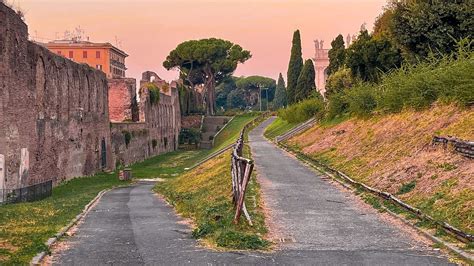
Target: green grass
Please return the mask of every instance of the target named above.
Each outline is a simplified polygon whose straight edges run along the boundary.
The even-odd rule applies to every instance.
[[[103,173],[90,177],[77,178],[64,183],[54,188],[52,196],[44,200],[28,203],[22,203],[0,206],[0,265],[9,265],[28,264],[32,257],[38,253],[47,249],[44,242],[58,232],[61,228],[65,226],[77,215],[82,211],[85,205],[89,202],[102,190],[116,186],[129,184],[126,182],[119,181],[116,174],[108,174]]]
[[[273,121],[266,129],[264,135],[269,139],[274,139],[274,138],[283,134],[287,132],[297,125],[299,124],[297,123],[290,123],[278,117],[278,118]]]
[[[167,178],[180,175],[188,168],[200,161],[209,155],[235,142],[239,136],[240,132],[245,125],[257,117],[260,113],[250,113],[248,114],[238,115],[224,128],[216,138],[214,147],[209,150],[197,150],[185,151],[181,150],[157,156],[141,163],[137,163],[131,167],[135,178],[154,178],[158,177],[163,178]]]
[[[237,225],[233,224],[234,210],[230,191],[231,187],[230,164],[230,150],[222,155],[209,161],[193,170],[182,175],[157,184],[155,190],[165,196],[169,203],[173,205],[182,216],[192,219],[196,226],[193,232],[194,237],[203,240],[206,244],[217,247],[242,250],[247,249],[266,249],[271,244],[263,237],[267,231],[264,220],[264,216],[260,206],[261,202],[258,184],[254,175],[249,183],[246,195],[246,205],[254,225],[249,226],[243,215]]]

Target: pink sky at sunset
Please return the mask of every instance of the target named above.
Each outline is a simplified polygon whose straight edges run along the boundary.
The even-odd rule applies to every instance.
[[[252,52],[253,58],[239,67],[234,75],[261,75],[276,78],[281,71],[286,78],[293,31],[299,28],[302,34],[303,54],[305,59],[314,56],[314,39],[324,39],[326,48],[330,47],[331,40],[341,33],[345,36],[349,33],[357,33],[362,23],[367,23],[369,30],[385,4],[386,0],[221,0],[71,0],[10,0],[15,6],[19,6],[26,14],[26,21],[29,26],[30,35],[40,41],[45,41],[62,37],[65,30],[71,30],[80,26],[91,41],[116,43],[115,36],[121,41],[121,48],[130,55],[126,61],[128,68],[127,76],[138,78],[143,71],[150,70],[157,72],[162,78],[169,80],[177,78],[177,72],[168,72],[161,66],[169,51],[185,40],[213,37],[226,39],[239,44]]]

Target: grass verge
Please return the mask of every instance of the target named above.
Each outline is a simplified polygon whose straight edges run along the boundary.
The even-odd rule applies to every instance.
[[[77,178],[66,182],[54,188],[52,196],[44,200],[28,203],[24,203],[5,205],[0,207],[0,265],[19,265],[28,264],[33,256],[42,251],[47,249],[45,243],[47,239],[51,237],[70,222],[73,218],[83,210],[84,206],[92,200],[101,190],[111,188],[116,186],[128,184],[127,182],[119,181],[115,174],[108,174],[103,173],[90,177]]]
[[[181,150],[157,156],[141,163],[134,164],[132,167],[134,177],[139,178],[154,178],[158,177],[163,178],[175,177],[186,171],[184,170],[205,158],[209,155],[231,144],[236,141],[242,128],[249,122],[256,118],[260,113],[248,113],[246,114],[236,116],[220,133],[215,140],[215,146],[209,150],[197,150],[185,151]]]
[[[247,249],[267,249],[270,243],[262,237],[267,233],[264,220],[264,216],[260,206],[259,186],[254,175],[249,183],[246,195],[246,205],[254,225],[250,227],[243,216],[238,226],[232,223],[234,212],[231,195],[230,152],[229,151],[180,176],[158,184],[154,189],[165,196],[169,203],[173,205],[182,216],[194,220],[195,228],[193,232],[194,237],[204,240],[206,244],[216,247],[242,250]]]
[[[286,121],[279,117],[277,117],[266,129],[264,133],[265,137],[269,139],[274,139],[274,138],[283,134],[287,132],[297,125],[299,124],[297,123],[290,123]]]

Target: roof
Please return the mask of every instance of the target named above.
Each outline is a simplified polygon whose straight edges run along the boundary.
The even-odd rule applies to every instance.
[[[95,43],[87,41],[62,40],[57,40],[46,43],[44,43],[45,46],[49,48],[103,48],[107,48],[111,49],[125,57],[129,56],[125,52],[114,46],[110,43],[106,42],[107,43]]]

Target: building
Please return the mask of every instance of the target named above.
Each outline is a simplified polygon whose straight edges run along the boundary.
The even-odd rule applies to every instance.
[[[328,55],[329,49],[324,49],[323,44],[324,46],[324,41],[315,40],[315,57],[313,58],[315,70],[316,82],[316,87],[321,94],[324,95],[325,91],[326,81],[328,76],[327,72],[327,69],[329,65],[329,59]]]
[[[109,79],[114,78],[124,78],[126,75],[126,71],[125,58],[129,56],[123,51],[108,43],[93,43],[88,41],[66,40],[58,40],[43,44],[45,46],[51,51],[57,54],[65,57],[78,63],[85,63],[92,67],[103,71]]]

